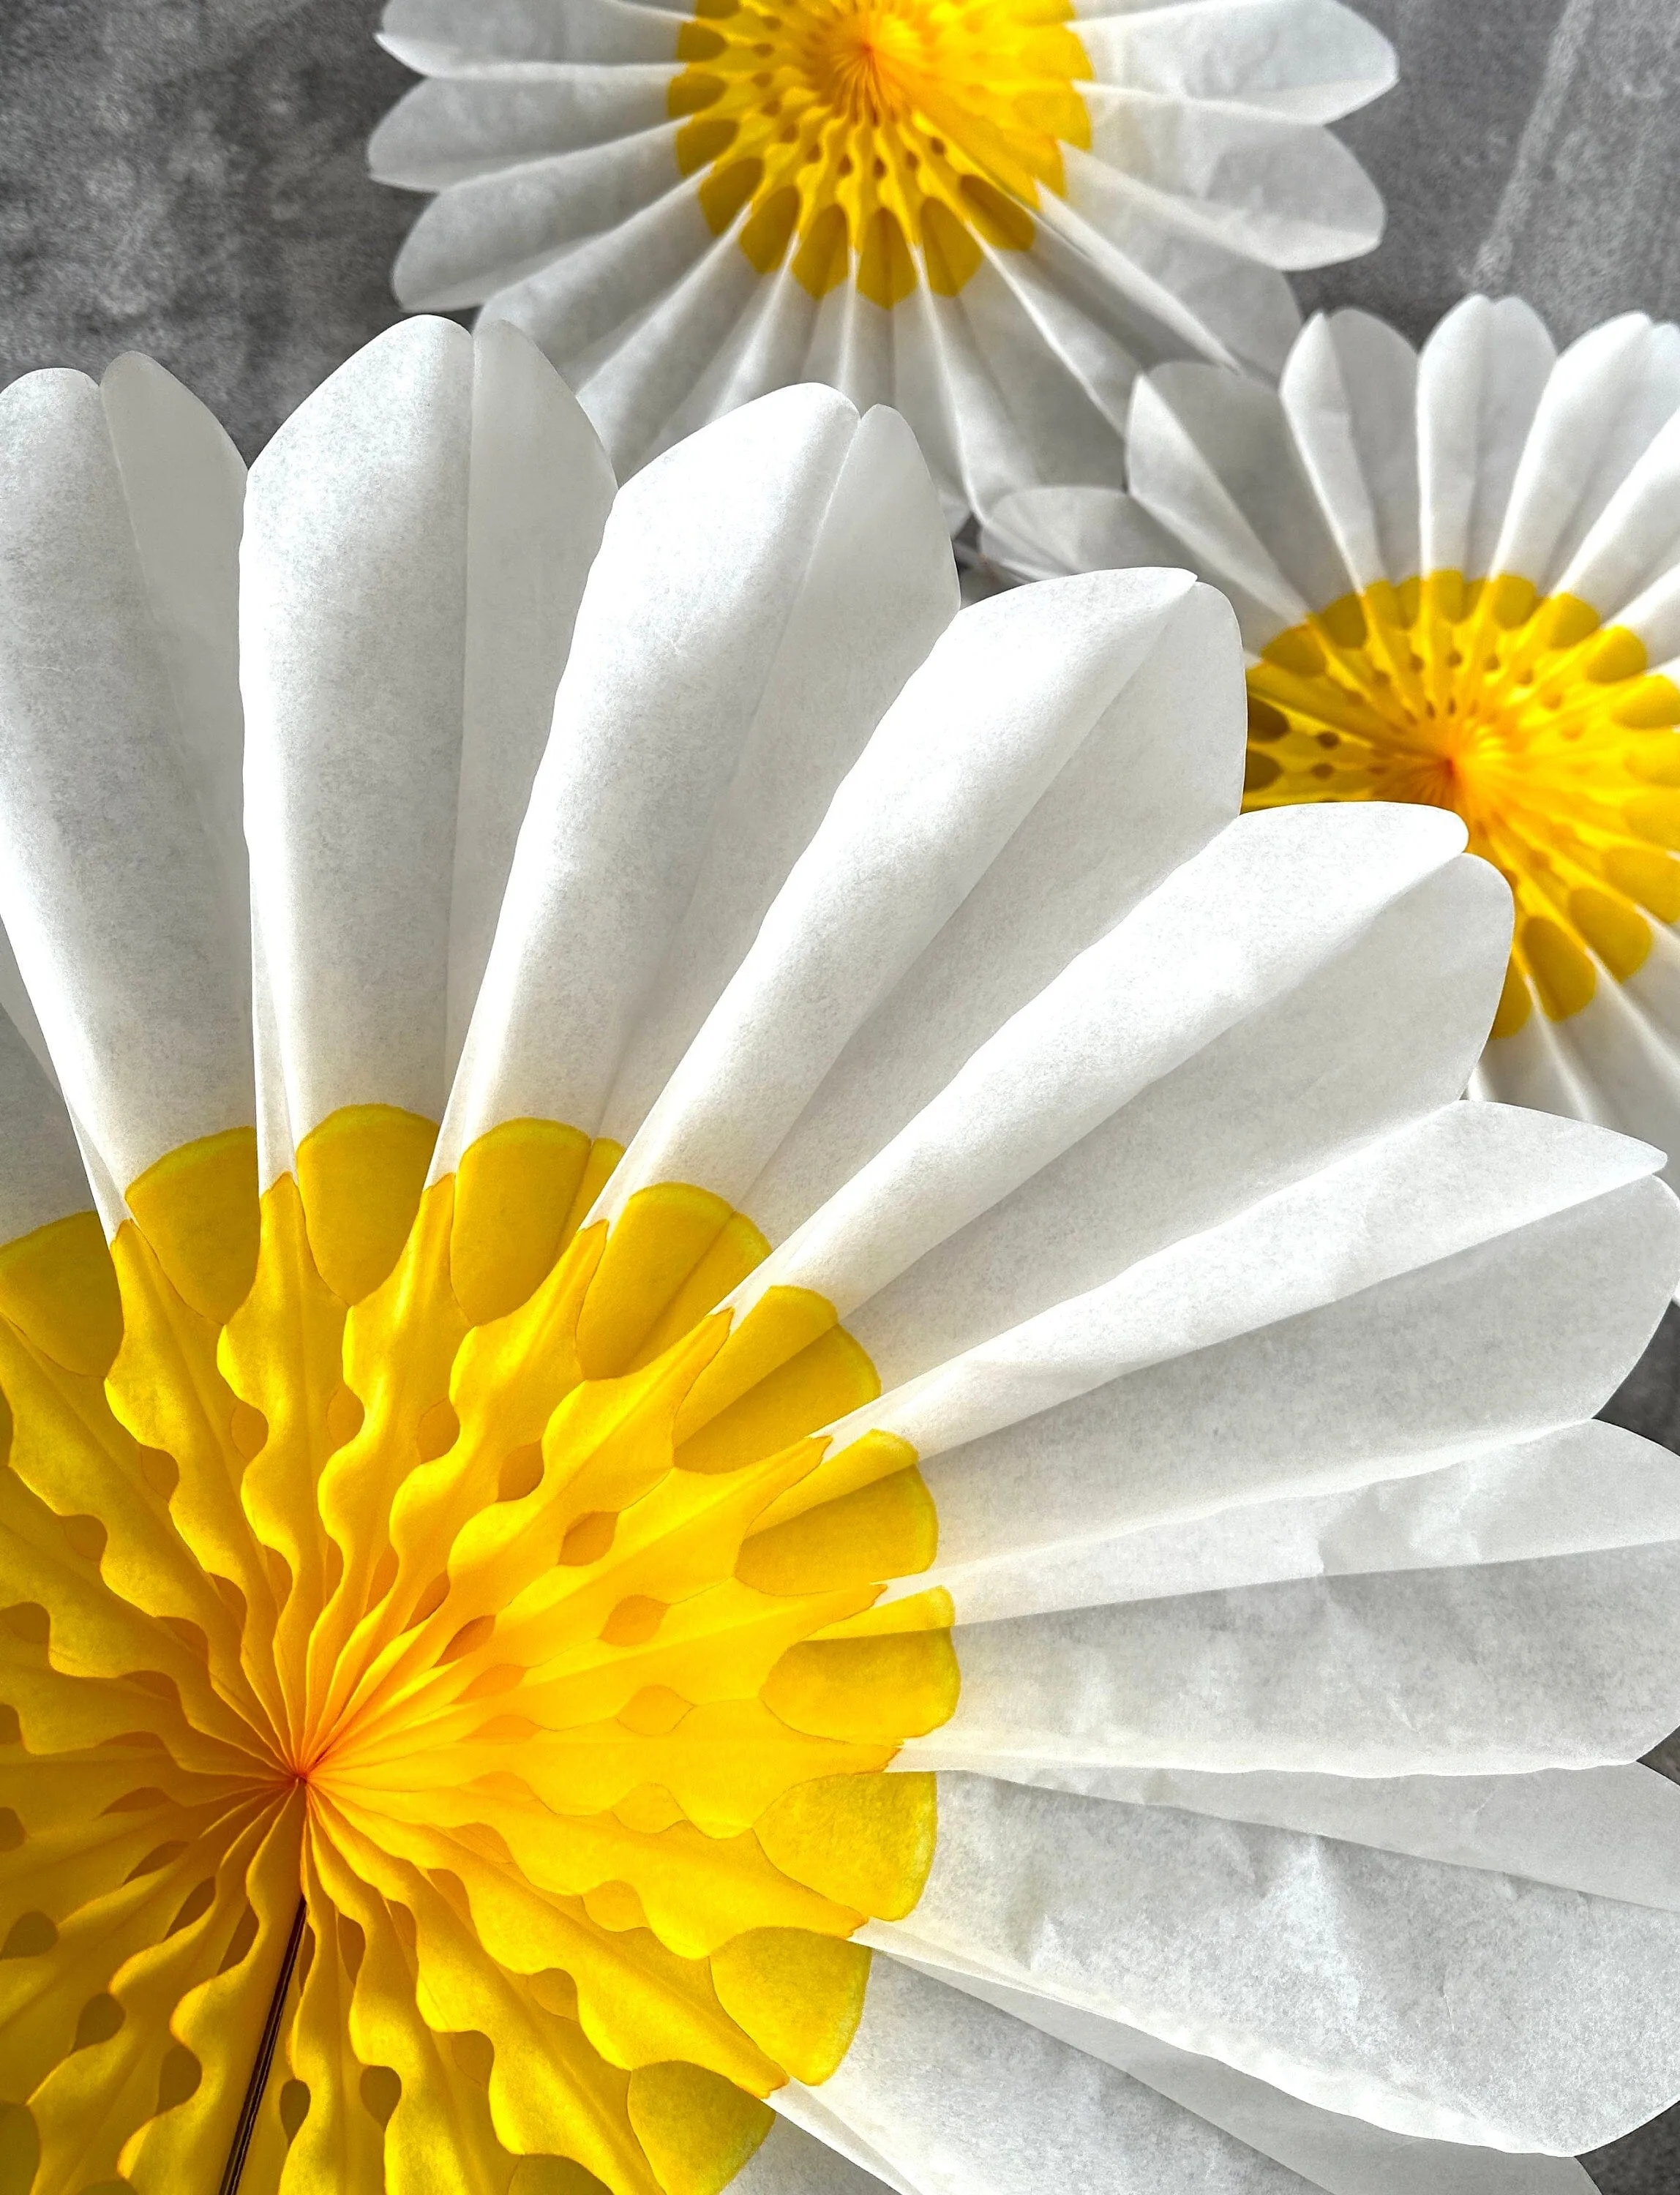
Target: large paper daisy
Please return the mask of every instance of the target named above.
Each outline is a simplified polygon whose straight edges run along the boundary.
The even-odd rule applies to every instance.
[[[694,8],[596,0],[391,0],[383,42],[425,78],[377,130],[369,150],[380,181],[441,194],[418,222],[395,270],[402,302],[433,310],[477,304],[532,334],[577,392],[622,475],[702,423],[786,383],[828,381],[857,404],[894,403],[914,425],[952,507],[1035,480],[1119,479],[1123,407],[1137,367],[1191,354],[1276,374],[1299,320],[1283,273],[1362,253],[1378,237],[1383,208],[1368,177],[1324,126],[1382,93],[1394,74],[1388,41],[1335,0],[700,0]]]
[[[1680,1217],[1647,1149],[1573,1121],[1455,1103],[1499,989],[1507,896],[1449,815],[1393,807],[1283,812],[1237,821],[1242,671],[1227,607],[1181,573],[1104,574],[1024,591],[957,617],[938,505],[902,422],[812,388],[774,396],[671,452],[619,496],[573,400],[520,336],[416,321],[352,360],[274,440],[242,493],[239,464],[206,414],[151,364],[27,378],[0,402],[0,900],[22,978],[0,1057],[0,1371],[10,1437],[0,1489],[0,2159],[14,2189],[284,2189],[287,2195],[710,2195],[741,2172],[749,2191],[1345,2190],[1449,2171],[1461,2190],[1576,2186],[1573,2165],[1500,2157],[1604,2140],[1680,2089],[1677,1791],[1631,1761],[1680,1717],[1680,1501],[1667,1455],[1587,1417],[1639,1351],[1680,1269]]]
[[[1680,1150],[1680,331],[1632,313],[1593,330],[1560,355],[1526,303],[1474,297],[1446,316],[1418,355],[1387,325],[1355,311],[1313,321],[1299,339],[1276,395],[1215,369],[1169,366],[1138,385],[1131,413],[1130,496],[1097,487],[1037,490],[1003,501],[988,535],[994,554],[1031,574],[1181,558],[1221,586],[1237,606],[1251,660],[1247,807],[1372,798],[1452,808],[1514,890],[1517,920],[1507,982],[1477,1081],[1481,1092],[1613,1125]]]

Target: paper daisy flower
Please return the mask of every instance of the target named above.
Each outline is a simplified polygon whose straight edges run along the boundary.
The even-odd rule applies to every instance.
[[[1031,481],[1119,480],[1124,401],[1138,366],[1192,354],[1276,375],[1299,320],[1283,273],[1363,253],[1377,240],[1383,207],[1367,176],[1325,126],[1387,89],[1395,69],[1388,42],[1336,0],[697,0],[694,9],[599,0],[391,0],[382,42],[427,80],[375,131],[369,154],[378,180],[437,194],[401,251],[394,280],[403,303],[435,311],[474,304],[534,336],[580,396],[622,475],[719,413],[791,382],[829,382],[859,406],[892,402],[915,427],[953,511]]]
[[[1678,1791],[1631,1761],[1680,1718],[1680,1498],[1666,1454],[1588,1417],[1639,1351],[1680,1270],[1680,1216],[1648,1149],[1574,1121],[1455,1102],[1499,991],[1508,901],[1453,818],[1421,807],[1290,810],[1237,821],[1243,684],[1229,608],[1184,573],[1097,573],[957,615],[939,505],[902,421],[812,387],[774,395],[670,452],[619,495],[577,406],[522,337],[418,320],[361,353],[276,436],[244,483],[220,430],[154,366],[29,377],[0,399],[0,909],[16,959],[0,1068],[0,2156],[12,2188],[349,2195],[867,2195],[869,2189],[1343,2190],[1440,2172],[1470,2191],[1579,2187],[1561,2152],[1616,2135],[1680,2090]]]
[[[1002,504],[988,535],[994,555],[1031,574],[1175,558],[1191,562],[1236,603],[1250,657],[1247,806],[1369,799],[1435,804],[1463,816],[1472,848],[1502,870],[1515,897],[1516,925],[1507,980],[1476,1084],[1480,1092],[1616,1126],[1680,1154],[1680,331],[1632,313],[1592,330],[1558,356],[1538,316],[1521,300],[1470,298],[1444,319],[1418,355],[1386,325],[1357,311],[1315,320],[1298,340],[1276,395],[1217,370],[1171,365],[1138,384],[1130,419],[1130,497],[1098,488],[1032,491]]]

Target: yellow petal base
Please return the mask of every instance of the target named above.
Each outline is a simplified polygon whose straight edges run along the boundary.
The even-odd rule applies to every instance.
[[[1527,1020],[1535,998],[1553,1020],[1577,1012],[1594,996],[1600,972],[1625,982],[1651,951],[1651,922],[1680,919],[1680,688],[1648,669],[1642,644],[1625,628],[1603,628],[1590,605],[1566,595],[1539,599],[1531,583],[1509,574],[1481,582],[1443,572],[1344,597],[1271,642],[1250,673],[1250,740],[1245,808],[1355,798],[1418,802],[1456,809],[1469,827],[1470,850],[1500,868],[1515,896],[1516,924],[1511,960],[1492,1034],[1511,1035]]]
[[[678,58],[689,64],[670,87],[669,113],[685,119],[675,145],[683,174],[706,170],[699,203],[714,233],[725,233],[746,209],[737,241],[755,269],[767,274],[789,256],[792,277],[817,298],[853,274],[861,295],[887,309],[913,292],[923,275],[936,294],[955,295],[979,267],[983,245],[1021,251],[1031,244],[1041,187],[1064,191],[1063,145],[1089,147],[1091,124],[1076,82],[1092,74],[1066,0],[703,0],[678,33]]]
[[[849,1939],[865,1918],[909,1910],[931,1865],[937,1823],[932,1778],[883,1773],[900,1743],[950,1714],[958,1682],[943,1596],[912,1626],[857,1632],[885,1581],[932,1561],[938,1527],[912,1455],[825,1474],[823,1426],[877,1391],[873,1368],[818,1298],[774,1290],[736,1332],[714,1305],[765,1253],[756,1230],[706,1190],[678,1184],[638,1193],[613,1229],[579,1224],[618,1153],[556,1123],[510,1123],[424,1192],[428,1124],[363,1107],[326,1122],[258,1205],[247,1140],[214,1138],[150,1169],[107,1259],[78,1221],[0,1251],[0,1380],[12,1421],[0,1511],[0,2156],[19,2185],[57,2193],[120,2181],[142,2195],[218,2184],[301,1898],[307,1918],[242,2185],[249,2195],[715,2195],[764,2135],[772,2088],[833,2071],[861,2014],[869,1954]]]

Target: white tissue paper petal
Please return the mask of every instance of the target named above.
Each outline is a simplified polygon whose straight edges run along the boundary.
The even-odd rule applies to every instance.
[[[1595,1423],[1490,1449],[1452,1465],[1429,1455],[1413,1478],[1401,1478],[1407,1458],[1383,1458],[1389,1479],[1302,1494],[1273,1486],[1189,1516],[1153,1513],[1134,1488],[1129,1501],[1115,1504],[1109,1443],[1077,1446],[1053,1485],[1036,1489],[1021,1470],[1045,1430],[1030,1426],[932,1461],[926,1474],[939,1501],[942,1559],[915,1587],[938,1585],[951,1594],[960,1621],[973,1622],[1281,1580],[1661,1542],[1676,1522],[1665,1450]],[[1606,1517],[1596,1492],[1607,1466],[1629,1480],[1626,1512]],[[1296,1485],[1308,1475],[1299,1455],[1289,1477]],[[1205,1359],[1188,1359],[1182,1367],[1207,1376]]]
[[[264,1025],[275,1032],[263,1076],[264,1179],[286,1168],[297,1142],[339,1106],[383,1103],[436,1122],[472,1000],[584,582],[613,486],[593,435],[564,390],[511,331],[487,330],[477,340],[431,321],[395,329],[353,359],[273,439],[253,470],[241,560],[242,677],[247,711],[246,809]]]
[[[842,398],[813,389],[781,393],[747,418],[677,451],[618,498],[581,610],[549,741],[522,830],[445,1147],[453,1155],[498,1121],[536,1113],[597,1130],[639,1016],[654,994],[698,889],[760,711],[773,727],[808,654],[828,639],[800,610],[806,573],[820,546],[860,423]],[[824,694],[822,723],[805,735],[830,753],[837,776],[910,666],[877,641],[869,672]],[[949,598],[931,607],[932,630],[950,614]],[[650,627],[669,636],[657,651],[646,646]],[[863,561],[867,544],[852,542],[848,562]]]
[[[948,925],[1027,823],[1152,648],[1190,584],[1181,574],[1103,576],[1004,598],[971,612],[914,677],[839,789],[724,993],[637,1134],[602,1208],[615,1213],[637,1188],[661,1179],[703,1178],[735,1201],[742,1198],[800,1115],[847,1040]],[[938,862],[927,862],[924,850],[938,844]]]
[[[1239,795],[1231,729],[1241,723],[1241,691],[1232,675],[1229,612],[1210,589],[1184,590],[1176,573],[1154,599],[1170,605],[1152,647],[1094,720],[993,862],[904,977],[852,1035],[751,1190],[750,1206],[770,1238],[779,1241],[839,1188],[932,1098],[991,1034],[1086,947],[1102,936],[1233,818]],[[991,640],[1032,630],[1077,629],[1080,595],[1046,596],[1024,612],[965,616],[964,632]],[[1004,740],[1014,729],[1008,717],[990,720]],[[958,729],[965,750],[973,723]]]
[[[88,1207],[91,1201],[73,1128],[63,1102],[28,1043],[7,1015],[0,1015],[0,1242],[9,1243]]]
[[[909,1922],[870,1924],[869,1937],[883,1948],[968,1971],[1144,2029],[1183,2048],[1217,2057],[1311,2103],[1428,2139],[1564,2154],[1657,2103],[1671,2039],[1659,1976],[1680,1933],[1680,1919],[1628,1904],[1331,1840],[967,1776],[941,1777],[941,1845],[924,1898]],[[1582,2030],[1637,2002],[1649,2016],[1638,2040],[1613,2058],[1580,2047]],[[1356,1990],[1316,1984],[1329,1940],[1360,1944]]]
[[[952,1968],[910,1959],[904,1962],[964,1990],[1148,2085],[1331,2195],[1590,2195],[1594,2185],[1579,2163],[1567,2158],[1520,2154],[1393,2132],[1344,2113],[1323,2110],[1212,2057],[1175,2047],[1149,2033],[1095,2013]]]
[[[237,833],[240,707],[233,669],[242,466],[226,436],[205,409],[150,361],[119,360],[102,388],[70,372],[30,376],[6,393],[1,414],[0,619],[10,637],[0,677],[0,913],[66,1098],[104,1181],[107,1224],[120,1216],[112,1200],[165,1153],[191,1138],[251,1122],[252,1103],[244,865]]]
[[[979,2195],[1032,2195],[1047,2185],[1111,2189],[1120,2194],[1301,2195],[1301,2178],[1110,2064],[894,1960],[877,1959],[861,2028],[840,2071],[816,2091],[791,2087],[777,2097],[781,2111],[860,2162],[878,2157],[886,2183],[909,2192],[975,2190]]]

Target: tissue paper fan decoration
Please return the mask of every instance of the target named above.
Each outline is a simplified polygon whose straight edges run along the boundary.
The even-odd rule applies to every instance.
[[[1003,502],[990,529],[993,554],[1029,574],[1181,558],[1222,587],[1237,606],[1251,659],[1248,807],[1351,798],[1432,803],[1462,815],[1474,850],[1499,867],[1515,896],[1516,925],[1509,976],[1477,1082],[1481,1092],[1601,1121],[1680,1149],[1680,331],[1632,313],[1595,328],[1558,356],[1540,320],[1521,300],[1470,298],[1443,320],[1418,355],[1386,325],[1355,311],[1315,320],[1299,338],[1276,395],[1214,369],[1170,365],[1137,386],[1130,418],[1130,497],[1099,488],[1036,490]]]
[[[713,417],[790,382],[827,381],[859,406],[893,403],[915,427],[952,510],[1027,481],[1119,478],[1124,401],[1139,366],[1192,355],[1276,375],[1299,320],[1283,273],[1363,253],[1381,232],[1382,205],[1368,177],[1325,126],[1379,95],[1394,79],[1388,42],[1338,0],[698,0],[693,10],[622,0],[390,0],[382,43],[423,77],[371,141],[372,172],[383,182],[436,193],[398,256],[394,285],[405,305],[438,311],[472,304],[532,335],[576,391],[622,475]]]
[[[960,615],[938,498],[902,421],[814,387],[776,394],[669,452],[619,494],[578,406],[523,337],[415,320],[353,359],[275,438],[249,480],[207,414],[153,365],[29,377],[0,399],[0,908],[11,948],[0,1064],[0,2159],[14,2187],[338,2195],[852,2195],[928,2189],[1579,2189],[1567,2151],[1614,2136],[1680,2091],[1680,1793],[1632,1762],[1679,1718],[1680,1507],[1667,1455],[1589,1416],[1635,1358],[1680,1270],[1680,1218],[1650,1149],[1578,1122],[1455,1102],[1498,997],[1510,909],[1455,819],[1425,807],[1296,808],[1239,820],[1241,659],[1227,605],[1183,572],[1106,573],[1023,591]]]

